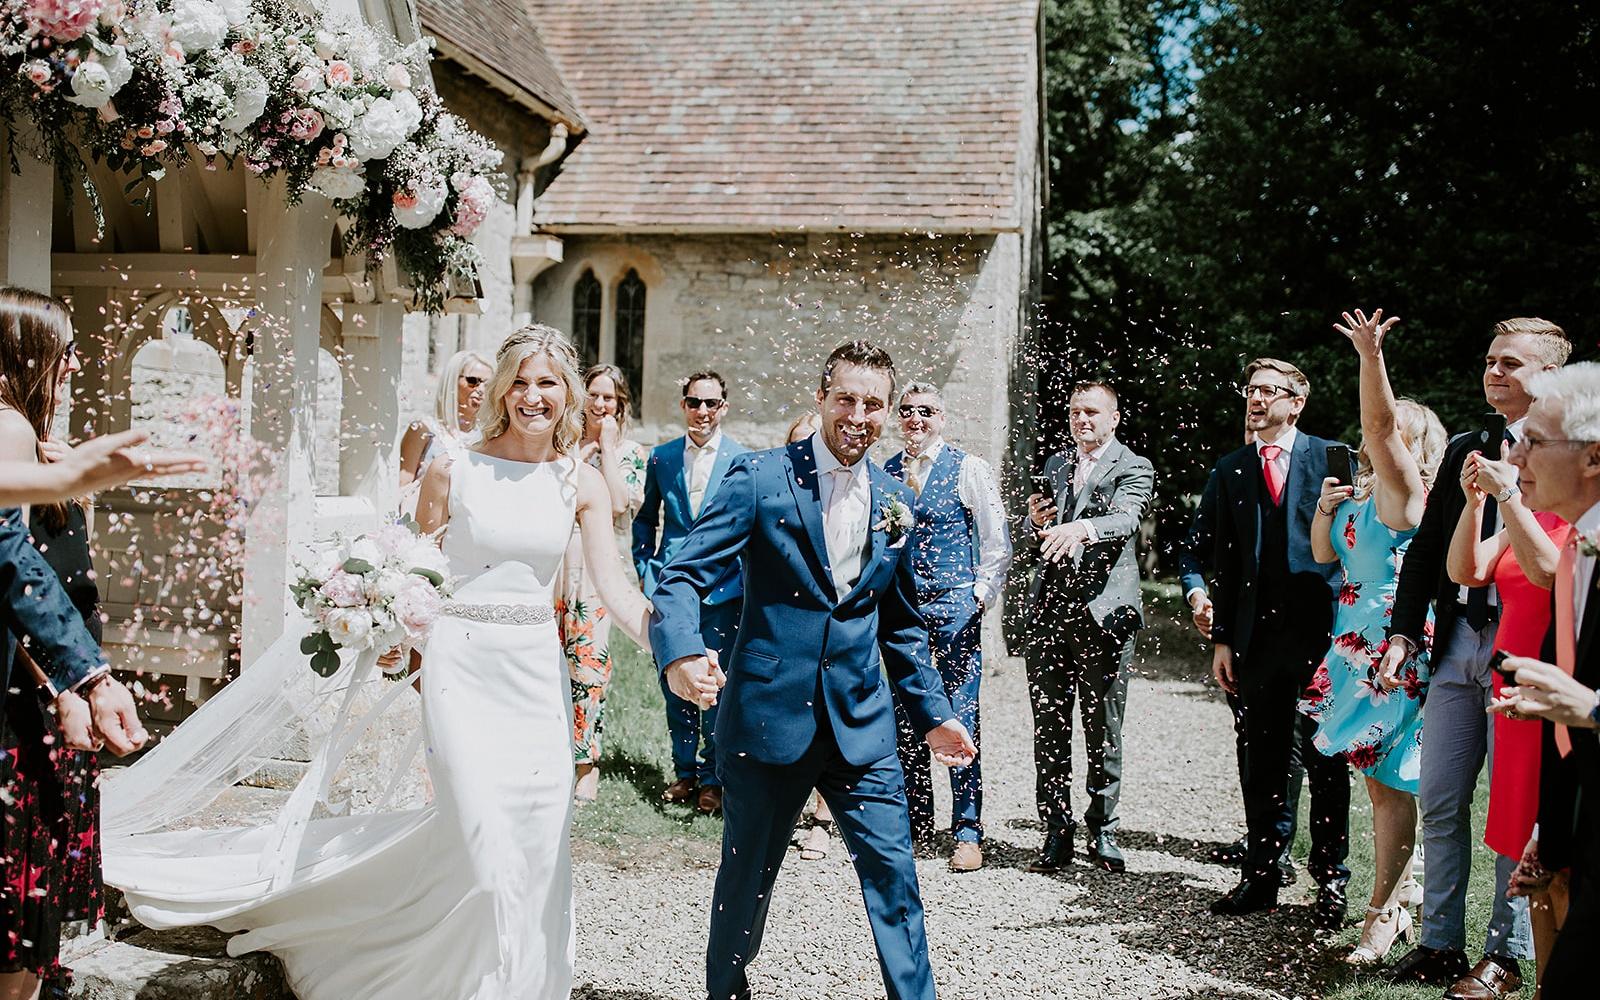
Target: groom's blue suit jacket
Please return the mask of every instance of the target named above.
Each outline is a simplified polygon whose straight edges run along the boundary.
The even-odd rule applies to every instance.
[[[909,510],[916,500],[908,487],[871,465],[872,507],[868,544],[858,582],[842,601],[837,598],[827,558],[819,487],[811,438],[779,449],[749,453],[737,458],[675,557],[664,567],[653,596],[652,645],[659,665],[706,651],[699,627],[702,600],[735,564],[742,568],[744,603],[735,645],[721,660],[728,679],[719,699],[716,736],[719,753],[744,755],[766,764],[789,764],[802,757],[821,731],[831,731],[842,756],[853,765],[867,765],[896,751],[893,708],[879,656],[918,732],[926,732],[955,716],[931,661],[925,626],[917,610],[909,547],[904,537],[892,546],[882,524],[887,497],[899,498]]]

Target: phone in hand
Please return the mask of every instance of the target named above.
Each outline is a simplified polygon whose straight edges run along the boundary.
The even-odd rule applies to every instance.
[[[1501,445],[1505,438],[1507,427],[1507,418],[1498,412],[1492,412],[1483,416],[1483,424],[1479,434],[1480,440],[1480,451],[1490,459],[1497,460],[1501,459]]]
[[[1036,474],[1031,477],[1035,493],[1042,495],[1046,504],[1054,505],[1054,477],[1044,474]]]
[[[1501,676],[1504,683],[1511,685],[1516,685],[1515,670],[1506,668],[1505,662],[1511,655],[1504,650],[1497,650],[1492,656],[1489,662],[1490,668]]]
[[[1337,480],[1339,485],[1346,486],[1353,484],[1356,462],[1356,453],[1345,444],[1327,445],[1326,454],[1327,475]]]

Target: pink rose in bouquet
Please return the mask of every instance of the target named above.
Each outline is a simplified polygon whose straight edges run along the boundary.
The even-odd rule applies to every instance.
[[[495,198],[492,187],[484,177],[461,171],[452,175],[452,186],[456,189],[458,196],[454,219],[450,232],[461,237],[470,237],[483,222]]]
[[[324,118],[317,110],[310,108],[300,108],[285,115],[287,131],[291,138],[302,141],[311,141],[321,134],[325,126]]]

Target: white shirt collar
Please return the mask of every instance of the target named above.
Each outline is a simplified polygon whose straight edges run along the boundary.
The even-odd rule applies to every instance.
[[[918,455],[914,455],[907,450],[905,456],[908,461],[920,457],[924,457],[931,463],[936,461],[946,444],[940,436],[931,447],[926,448]]]
[[[1524,417],[1509,423],[1506,429],[1514,440],[1520,440],[1526,421],[1526,415]]]
[[[715,452],[719,450],[722,437],[722,433],[719,427],[703,446],[696,444],[691,436],[685,434],[686,451],[701,452]]]
[[[818,431],[813,433],[811,440],[818,477],[830,475],[835,469],[847,468],[858,478],[865,474],[868,464],[864,457],[851,466],[846,467],[833,454]]]
[[[1085,452],[1080,444],[1076,446],[1076,454],[1090,465],[1098,462],[1115,440],[1114,434],[1097,448],[1091,451]]]
[[[1270,443],[1278,446],[1282,449],[1280,456],[1286,458],[1292,453],[1298,434],[1298,429],[1291,424],[1283,435],[1276,441]],[[1254,442],[1259,458],[1262,448],[1266,447],[1269,443],[1258,439]]]
[[[1600,530],[1600,503],[1597,503],[1586,511],[1576,522],[1575,530],[1578,534],[1591,535]]]

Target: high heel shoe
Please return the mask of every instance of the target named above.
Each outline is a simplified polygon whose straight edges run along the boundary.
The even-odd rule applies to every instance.
[[[1381,908],[1367,906],[1367,914],[1359,944],[1343,959],[1346,963],[1359,966],[1369,966],[1381,963],[1397,939],[1409,943],[1413,924],[1410,912],[1404,905],[1397,905]]]

